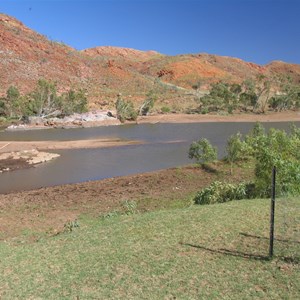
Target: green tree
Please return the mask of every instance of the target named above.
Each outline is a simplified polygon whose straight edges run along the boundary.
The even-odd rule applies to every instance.
[[[6,113],[5,114],[9,117],[16,117],[20,115],[21,106],[20,99],[20,93],[18,89],[14,86],[10,86],[7,91],[6,96],[3,100],[5,108]]]
[[[266,110],[271,96],[271,92],[272,80],[269,79],[264,75],[261,74],[256,77],[256,93],[258,97],[257,102],[257,103],[260,107],[261,112],[264,113],[265,113]]]
[[[230,84],[222,82],[217,83],[212,85],[211,89],[208,95],[203,96],[199,99],[200,103],[200,109],[210,111],[227,110],[230,114],[237,107],[238,101],[238,96],[241,91],[241,86],[238,84]]]
[[[139,115],[145,116],[146,115],[147,115],[154,106],[156,99],[157,101],[157,96],[155,95],[153,91],[151,91],[147,93],[145,101],[144,101],[139,110]]]
[[[194,142],[190,145],[189,151],[189,155],[188,153],[190,159],[195,159],[198,164],[202,165],[213,161],[217,159],[217,151],[216,147],[213,147],[207,139],[204,138]]]
[[[74,113],[82,113],[87,112],[88,101],[85,95],[85,91],[84,90],[74,91],[72,89],[65,93],[61,96],[61,101],[57,103],[57,109],[61,110],[62,115],[70,115]]]
[[[251,110],[254,111],[258,105],[258,95],[256,94],[255,87],[255,82],[249,78],[242,83],[242,91],[239,96],[239,100],[240,104],[244,107],[247,112],[249,106],[250,108],[251,106]]]
[[[39,79],[37,85],[37,86],[33,92],[28,95],[29,99],[28,100],[27,107],[26,112],[27,110],[28,115],[34,115],[42,117],[46,117],[50,115],[60,107],[61,100],[57,93],[56,88],[56,84],[48,81],[44,79]]]
[[[226,159],[230,164],[230,172],[232,175],[233,171],[233,164],[247,156],[248,147],[246,143],[242,140],[242,136],[240,133],[236,133],[238,134],[231,135],[227,141],[227,145],[226,148],[227,154]]]
[[[277,111],[281,111],[291,109],[298,109],[300,106],[300,86],[296,84],[294,84],[291,78],[287,76],[281,76],[283,75],[279,76],[278,76],[274,79],[279,88],[279,89],[276,94],[271,97],[269,101],[270,105],[273,109]]]
[[[277,191],[279,195],[288,194],[300,194],[300,156],[299,152],[300,146],[300,140],[299,131],[295,129],[289,134],[282,130],[270,129],[267,134],[262,131],[262,126],[256,125],[256,129],[246,138],[247,143],[252,147],[255,160],[255,184],[256,194],[259,196],[269,196],[271,191],[271,175],[273,166],[277,167]]]
[[[123,123],[127,120],[131,121],[135,121],[137,118],[137,112],[135,111],[133,103],[130,101],[126,101],[122,99],[120,95],[119,95],[117,100],[116,103],[117,118]]]

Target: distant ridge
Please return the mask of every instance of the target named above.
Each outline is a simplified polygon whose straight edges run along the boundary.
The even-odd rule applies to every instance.
[[[157,89],[160,93],[160,102],[175,105],[179,105],[193,101],[194,85],[200,83],[205,90],[211,83],[219,81],[232,82],[241,82],[247,78],[254,78],[259,74],[269,77],[278,74],[289,75],[295,83],[300,83],[300,65],[276,61],[271,62],[263,66],[236,58],[208,54],[204,53],[196,54],[185,54],[174,56],[169,56],[153,51],[144,51],[127,48],[107,46],[96,47],[79,51],[63,43],[50,40],[46,37],[30,29],[17,19],[4,14],[0,14],[0,95],[4,94],[10,85],[15,85],[23,92],[31,91],[39,78],[44,78],[56,81],[60,92],[72,88],[82,88],[87,90],[90,101],[91,107],[112,107],[118,93],[137,102],[141,101],[150,90]]]

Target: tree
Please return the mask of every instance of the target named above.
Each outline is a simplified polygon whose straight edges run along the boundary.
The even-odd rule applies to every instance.
[[[155,95],[153,91],[149,91],[151,92],[148,92],[146,96],[147,96],[145,100],[141,106],[139,110],[139,115],[146,116],[149,112],[154,106],[155,101],[157,100],[157,96]]]
[[[84,90],[80,90],[77,92],[72,89],[62,95],[61,99],[61,103],[58,103],[57,109],[60,109],[62,114],[65,115],[69,115],[75,113],[82,113],[87,112],[87,103],[88,105],[87,99],[85,95],[85,91]]]
[[[20,99],[20,93],[18,89],[14,86],[10,86],[7,91],[6,93],[6,97],[2,98],[3,104],[3,111],[7,117],[15,117],[19,115],[20,113],[21,106]]]
[[[35,115],[41,117],[46,117],[50,115],[61,106],[61,100],[56,91],[56,84],[52,82],[48,82],[48,81],[44,79],[39,79],[37,85],[37,86],[33,92],[29,94],[29,98],[27,108],[27,113],[30,115]]]
[[[252,109],[253,112],[258,105],[258,97],[255,90],[255,83],[254,81],[250,79],[246,79],[242,84],[242,90],[243,90],[239,96],[239,102],[244,106],[246,111],[249,106],[253,108]]]
[[[255,188],[257,196],[270,196],[271,190],[271,175],[273,166],[277,167],[277,192],[279,195],[288,194],[300,194],[300,155],[299,151],[300,147],[300,138],[299,129],[293,129],[289,135],[284,130],[270,129],[268,133],[264,133],[262,126],[257,124],[255,129],[246,139],[246,141],[253,150],[253,155],[255,159]]]
[[[260,74],[256,77],[256,93],[258,98],[257,100],[257,104],[260,105],[261,112],[264,113],[265,113],[269,100],[271,96],[271,83],[273,82],[264,75]]]
[[[230,161],[230,174],[234,173],[233,172],[233,164],[238,161],[245,157],[245,152],[247,151],[247,147],[246,143],[241,140],[242,136],[240,133],[236,133],[238,134],[231,135],[227,141],[227,146],[226,148],[227,154],[226,158],[229,163]]]
[[[279,90],[274,96],[270,98],[269,102],[271,107],[276,110],[279,111],[291,109],[296,109],[300,107],[300,86],[293,83],[291,78],[287,76],[278,76],[273,80],[276,80],[276,84],[279,86]]]
[[[119,95],[117,100],[116,102],[117,118],[123,123],[127,120],[135,121],[137,118],[137,113],[134,108],[133,103],[130,101],[124,101],[121,97],[121,95]]]
[[[211,111],[216,111],[222,109],[222,110],[227,109],[228,113],[232,113],[237,106],[238,100],[238,96],[241,91],[241,86],[238,84],[231,84],[220,82],[213,84],[209,94],[204,96],[200,98],[201,108],[206,110],[210,112]]]
[[[216,147],[213,147],[207,139],[203,138],[191,144],[189,150],[189,158],[191,159],[195,159],[198,164],[202,165],[213,161],[217,159],[217,151]]]

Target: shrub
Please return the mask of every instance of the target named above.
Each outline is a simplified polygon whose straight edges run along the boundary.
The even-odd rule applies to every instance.
[[[189,152],[189,158],[192,159],[196,159],[196,162],[200,164],[204,164],[213,161],[217,159],[217,151],[216,147],[213,147],[207,139],[203,138],[198,141],[194,142],[190,145]]]
[[[127,120],[131,121],[135,121],[136,120],[138,115],[134,108],[133,103],[130,101],[125,101],[119,97],[118,98],[116,102],[117,118],[123,123]]]
[[[201,114],[205,114],[209,113],[209,109],[206,107],[205,107],[201,109]]]
[[[69,91],[63,94],[61,98],[60,108],[63,115],[70,115],[74,113],[83,113],[88,111],[87,107],[88,105],[87,99],[83,90],[76,91],[72,90],[69,90]]]
[[[230,164],[231,168],[230,171],[231,175],[233,171],[233,164],[250,156],[252,152],[252,148],[244,141],[242,141],[242,136],[240,133],[236,133],[238,134],[231,135],[227,141],[226,152],[227,152],[226,159]]]
[[[161,108],[161,112],[164,113],[168,113],[172,110],[168,107],[166,106],[164,106]]]
[[[299,152],[300,146],[300,140],[299,129],[293,126],[290,134],[287,134],[284,130],[270,129],[268,133],[264,133],[264,128],[257,123],[255,127],[246,139],[247,144],[252,148],[252,154],[255,159],[255,183],[257,196],[264,197],[269,197],[271,193],[271,179],[272,169],[275,165],[277,169],[277,178],[276,191],[278,195],[293,194],[300,194],[300,156]]]
[[[147,95],[147,97],[141,106],[139,110],[139,114],[143,116],[146,116],[154,106],[155,101],[157,100],[157,96],[152,92],[154,91],[150,91]]]
[[[197,193],[194,199],[195,204],[201,204],[199,205],[207,204],[211,204],[227,202],[233,200],[238,200],[247,198],[247,188],[248,184],[244,183],[237,184],[233,184],[216,181],[209,186],[201,191]]]

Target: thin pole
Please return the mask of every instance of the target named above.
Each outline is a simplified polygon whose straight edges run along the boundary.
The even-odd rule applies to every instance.
[[[269,253],[269,257],[271,258],[273,257],[274,239],[274,230],[275,212],[275,202],[276,184],[276,168],[274,165],[272,172],[272,189],[271,204],[270,223],[270,238]]]

